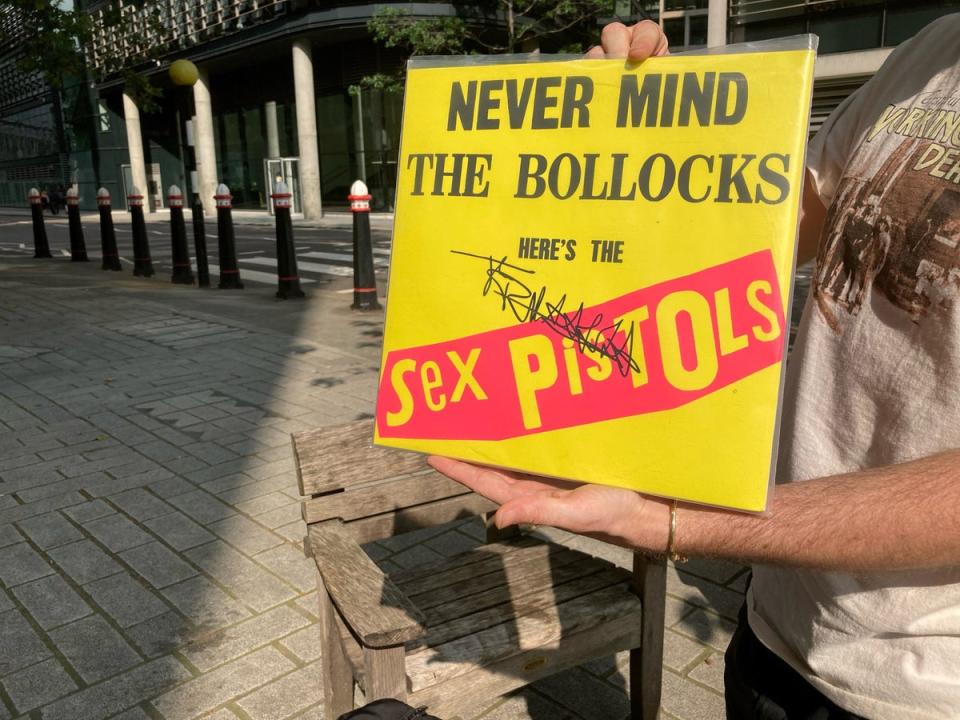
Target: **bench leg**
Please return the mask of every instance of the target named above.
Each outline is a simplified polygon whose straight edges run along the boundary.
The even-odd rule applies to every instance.
[[[658,720],[661,700],[665,607],[666,560],[649,558],[640,554],[634,554],[634,582],[642,603],[642,647],[630,650],[630,696],[632,720]]]
[[[363,647],[366,678],[366,702],[384,698],[392,698],[405,701],[407,693],[405,665],[405,649],[403,645],[384,648],[373,648]]]
[[[353,709],[354,693],[354,683],[352,669],[343,649],[337,625],[333,603],[318,571],[318,581],[319,611],[321,635],[321,680],[323,689],[325,717],[334,720],[343,714]]]

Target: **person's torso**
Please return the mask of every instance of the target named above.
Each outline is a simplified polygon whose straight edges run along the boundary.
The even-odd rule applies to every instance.
[[[811,292],[788,369],[778,482],[799,481],[902,462],[960,446],[960,40],[960,15],[940,21],[922,43],[913,43],[861,101],[854,148],[838,180],[821,240]],[[956,568],[861,575],[757,567],[748,605],[751,625],[761,639],[842,707],[872,718],[960,717],[960,557]],[[829,527],[833,511],[825,506],[822,521]]]

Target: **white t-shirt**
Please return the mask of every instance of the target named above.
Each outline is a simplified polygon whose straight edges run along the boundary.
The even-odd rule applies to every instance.
[[[903,462],[960,446],[960,13],[937,20],[893,53],[876,76],[837,109],[811,144],[807,160],[828,210],[811,293],[788,368],[778,482],[798,481]],[[842,708],[873,719],[960,718],[960,557],[953,568],[862,575],[756,566],[747,604],[750,625],[760,640]],[[824,507],[823,524],[832,523],[831,508]]]

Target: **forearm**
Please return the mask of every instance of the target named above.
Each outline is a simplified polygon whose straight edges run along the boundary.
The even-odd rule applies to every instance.
[[[675,546],[680,552],[771,564],[868,571],[960,565],[960,451],[952,451],[895,466],[776,486],[768,514],[750,515],[688,505],[680,505]]]

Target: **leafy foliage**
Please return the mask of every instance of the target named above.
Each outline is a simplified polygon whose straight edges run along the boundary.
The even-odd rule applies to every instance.
[[[90,39],[92,26],[88,17],[77,12],[60,0],[4,0],[4,22],[0,29],[0,42],[7,48],[18,47],[23,52],[17,64],[17,70],[25,73],[40,72],[51,86],[61,88],[66,76],[79,76],[84,68],[81,46]]]
[[[91,42],[93,35],[93,23],[90,16],[77,10],[71,0],[2,0],[2,21],[0,25],[0,45],[9,48],[18,48],[20,56],[17,62],[18,71],[26,73],[39,72],[51,87],[62,90],[67,79],[77,80],[84,77],[87,67],[82,49]],[[127,68],[121,72],[126,90],[143,110],[149,112],[159,109],[156,100],[162,92],[132,68],[150,59],[143,53],[135,57],[118,58],[112,65]],[[117,2],[113,1],[105,7],[102,17],[105,26],[123,32],[127,29],[127,21]],[[150,22],[159,22],[158,18],[151,18]]]
[[[476,0],[466,2],[453,0],[457,15],[441,17],[415,17],[407,8],[385,7],[378,10],[368,24],[368,28],[376,41],[388,48],[400,48],[406,58],[421,55],[450,55],[470,53],[512,53],[546,45],[553,51],[580,52],[591,42],[595,42],[598,31],[597,18],[612,15],[614,0]],[[362,87],[399,91],[403,85],[403,70],[394,75],[380,73],[364,77],[359,87],[350,88],[355,93]]]

